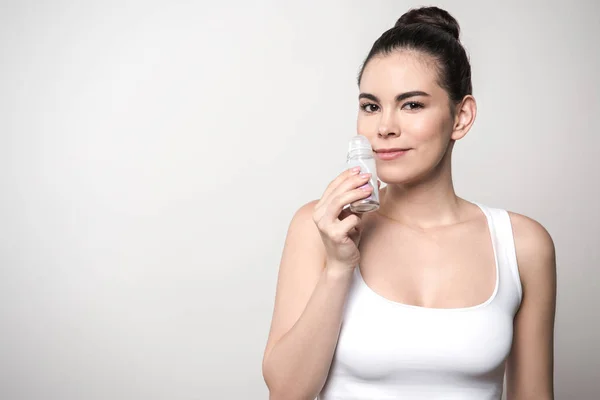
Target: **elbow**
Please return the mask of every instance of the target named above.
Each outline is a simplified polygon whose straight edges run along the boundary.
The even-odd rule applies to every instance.
[[[269,392],[269,400],[277,400],[284,399],[281,394],[282,392],[277,384],[277,378],[274,374],[270,365],[267,361],[267,355],[265,355],[262,365],[262,375],[265,383]]]
[[[299,393],[293,390],[289,387],[285,387],[285,385],[281,385],[277,386],[271,384],[267,384],[268,389],[269,393],[269,400],[314,400],[317,396],[308,396],[304,394]]]
[[[267,367],[263,367],[263,378],[268,389],[269,393],[269,400],[314,400],[318,395],[308,394],[307,395],[306,390],[301,390],[296,384],[273,374]]]
[[[316,396],[312,397],[300,396],[287,392],[279,392],[269,391],[269,400],[315,400]]]
[[[269,392],[269,400],[292,400],[292,397],[287,394],[285,390],[279,382],[280,380],[275,375],[267,362],[267,357],[265,356],[262,367],[262,372],[263,378]]]
[[[302,383],[297,379],[291,376],[298,376],[293,373],[283,373],[280,367],[269,361],[268,354],[263,358],[262,369],[262,375],[269,392],[269,400],[316,400],[319,390],[316,391],[306,386],[306,382]]]
[[[281,380],[274,377],[267,372],[263,372],[263,377],[269,392],[269,400],[314,400],[316,396],[313,397],[303,396],[295,390],[294,391],[292,387]]]

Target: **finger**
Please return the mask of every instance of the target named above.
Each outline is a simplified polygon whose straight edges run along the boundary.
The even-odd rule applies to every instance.
[[[356,235],[359,231],[359,227],[361,223],[361,218],[354,214],[349,216],[343,220],[335,223],[334,227],[332,229],[335,235],[344,236]],[[350,232],[354,230],[357,232]]]
[[[358,246],[361,236],[362,232],[362,228],[359,223],[359,226],[355,227],[354,228],[350,230],[348,235],[351,240]]]
[[[350,215],[356,215],[360,218],[362,218],[363,213],[355,213],[350,210],[350,204],[348,204],[344,206],[338,217],[338,219],[342,220],[346,218]]]
[[[343,173],[330,184],[329,192],[321,198],[315,207],[314,218],[315,222],[320,221],[326,213],[332,198],[357,187],[365,185],[370,177],[370,174],[360,174],[359,176],[357,171],[347,170],[346,173]],[[338,212],[334,217],[330,218],[330,223],[337,219]],[[338,178],[343,178],[339,182]],[[337,183],[337,187],[333,185]],[[347,205],[345,203],[341,206]]]
[[[338,219],[342,220],[349,216],[355,214],[351,211],[350,210],[350,205],[348,204],[343,207],[338,217]]]
[[[352,232],[359,233],[362,231],[364,222],[362,218],[362,214],[351,214],[354,215],[358,218],[358,221],[349,232],[352,233]],[[340,222],[336,222],[336,223],[340,223],[343,221],[338,221]]]
[[[366,198],[371,195],[373,189],[370,185],[363,188],[359,188],[340,194],[333,198],[324,211],[323,218],[326,222],[333,222],[338,219],[341,213],[344,206],[348,204],[351,204],[356,201]],[[350,218],[349,216],[344,219]]]
[[[360,187],[366,187],[369,182],[369,180],[373,175],[369,173],[365,173],[354,176],[349,177],[337,186],[330,195],[332,199],[345,193]]]
[[[319,202],[317,203],[316,208],[325,203],[326,203],[329,197],[334,190],[343,182],[347,179],[352,176],[358,175],[360,171],[360,167],[355,167],[346,170],[337,176],[328,186],[324,192]]]

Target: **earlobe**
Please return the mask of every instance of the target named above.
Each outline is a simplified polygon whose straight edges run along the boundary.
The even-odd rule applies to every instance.
[[[463,138],[468,132],[473,124],[475,120],[477,112],[477,107],[476,102],[473,96],[467,95],[462,101],[456,110],[455,122],[454,127],[451,138],[454,140],[459,140]]]

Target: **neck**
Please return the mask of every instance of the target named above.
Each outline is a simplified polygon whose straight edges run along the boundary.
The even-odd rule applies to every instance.
[[[424,179],[414,183],[404,184],[388,184],[382,191],[380,208],[378,213],[397,222],[413,227],[424,229],[433,228],[456,223],[460,221],[460,211],[461,199],[457,197],[454,190],[451,172],[450,153],[448,152],[438,167]]]

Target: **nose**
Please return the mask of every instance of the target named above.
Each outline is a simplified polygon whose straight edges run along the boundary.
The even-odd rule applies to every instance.
[[[378,133],[378,137],[382,138],[387,137],[396,137],[400,135],[400,129],[398,124],[394,117],[392,110],[388,110],[381,113],[381,119],[379,122]]]

